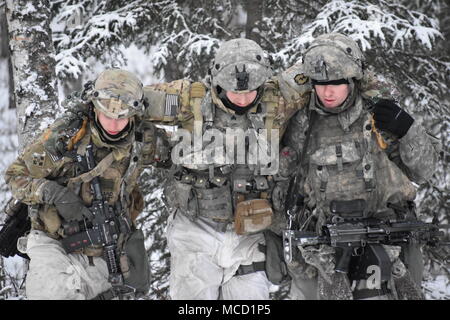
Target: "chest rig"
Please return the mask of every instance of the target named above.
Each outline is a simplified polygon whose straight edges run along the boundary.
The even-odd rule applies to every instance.
[[[237,159],[237,147],[234,154],[234,159],[228,159],[221,163],[215,162],[208,164],[193,165],[185,166],[181,165],[173,175],[175,188],[171,188],[168,193],[167,198],[186,215],[193,220],[198,216],[204,216],[219,222],[229,222],[233,220],[235,206],[243,200],[263,198],[270,198],[270,193],[273,186],[273,177],[263,173],[259,164],[253,164],[248,162],[249,157],[257,150],[249,148],[250,135],[262,129],[266,129],[268,134],[266,138],[270,139],[271,129],[279,129],[279,123],[276,119],[276,111],[279,105],[280,96],[270,89],[266,90],[259,104],[243,115],[238,115],[231,112],[227,112],[221,101],[203,87],[203,92],[194,86],[200,83],[192,83],[190,106],[194,117],[187,123],[183,123],[183,127],[193,132],[197,130],[204,136],[210,129],[223,134],[223,141],[225,146],[227,130],[237,130],[242,133],[237,139],[242,138],[242,134],[248,133],[244,139],[245,157],[244,162]],[[206,150],[210,142],[203,142],[202,150]],[[275,155],[278,157],[278,148]]]
[[[371,115],[365,109],[363,100],[359,96],[352,108],[337,115],[319,114],[311,133],[311,139],[307,154],[309,165],[307,184],[319,210],[327,217],[333,214],[337,211],[346,210],[358,212],[359,217],[368,217],[376,215],[380,217],[393,214],[392,210],[387,207],[387,202],[400,203],[414,198],[415,192],[413,186],[406,176],[394,163],[389,160],[386,150],[378,143]],[[349,208],[345,208],[348,204]]]
[[[121,146],[113,147],[103,142],[94,132],[92,119],[90,125],[86,114],[81,121],[76,117],[83,117],[77,114],[68,114],[65,123],[79,122],[84,124],[79,129],[73,128],[74,132],[67,137],[58,130],[54,130],[45,144],[45,149],[52,154],[52,158],[59,170],[55,180],[59,183],[66,186],[80,196],[88,207],[92,204],[93,197],[90,184],[93,178],[98,177],[100,182],[103,197],[109,204],[115,208],[115,212],[125,218],[130,226],[143,208],[143,199],[136,183],[138,177],[143,167],[151,163],[155,153],[154,126],[149,127],[139,121],[134,122],[135,127]],[[40,208],[39,216],[44,225],[42,228],[51,236],[58,239],[61,235],[61,222],[54,206],[45,205]],[[86,173],[86,167],[77,161],[86,155],[86,149],[89,144],[93,144],[96,167]],[[96,256],[101,255],[103,249],[92,246],[81,249],[87,256]]]

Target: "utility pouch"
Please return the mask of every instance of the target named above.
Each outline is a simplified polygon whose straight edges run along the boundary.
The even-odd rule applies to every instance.
[[[221,187],[212,188],[204,189],[194,189],[197,199],[198,209],[199,215],[213,220],[217,222],[231,222],[233,218],[233,213],[231,191],[229,184],[226,184]]]
[[[273,218],[273,211],[271,205],[268,200],[264,199],[253,199],[240,202],[237,204],[235,212],[235,230],[236,234],[241,235],[249,234],[257,232],[264,230],[270,226],[272,222]]]
[[[197,197],[195,194],[195,190],[191,184],[183,183],[184,182],[175,181],[175,189],[176,191],[174,196],[176,200],[175,200],[177,205],[181,212],[187,216],[190,220],[194,220],[198,216],[199,212]]]
[[[330,203],[330,213],[338,215],[343,218],[361,218],[365,217],[366,213],[366,201],[363,199],[357,199],[348,201],[342,200],[332,200]]]

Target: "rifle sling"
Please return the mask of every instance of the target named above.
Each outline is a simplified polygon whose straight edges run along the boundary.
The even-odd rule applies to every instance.
[[[308,118],[309,122],[307,131],[304,144],[302,149],[301,158],[299,164],[299,169],[298,175],[302,175],[305,179],[307,175],[309,170],[309,166],[307,164],[305,167],[306,160],[305,162],[307,150],[308,148],[311,135],[311,132],[317,116],[316,112],[310,109],[309,112]],[[298,221],[299,221],[303,218],[305,209],[306,209],[306,205],[304,202],[301,210]],[[303,192],[303,188],[302,186],[302,190]],[[303,187],[303,182],[302,185]]]
[[[103,159],[97,164],[95,168],[76,177],[70,179],[70,183],[75,183],[82,182],[86,183],[90,181],[94,178],[101,175],[106,169],[110,167],[114,160],[114,156],[112,151]]]
[[[306,135],[304,144],[302,150],[300,163],[299,163],[302,168],[305,164],[306,155],[308,146],[309,146],[310,139],[312,128],[315,122],[317,115],[315,111],[311,110],[310,109],[308,119],[309,117],[309,123]],[[308,169],[305,169],[303,175],[305,178],[308,173]],[[306,167],[309,168],[309,166]]]

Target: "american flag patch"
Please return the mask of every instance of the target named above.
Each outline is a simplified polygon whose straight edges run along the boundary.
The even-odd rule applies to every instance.
[[[178,99],[178,95],[174,94],[168,94],[166,95],[165,112],[164,116],[174,116],[177,114],[178,104],[179,104]]]
[[[62,157],[57,156],[51,153],[48,153],[48,154],[52,160],[54,162],[55,162],[59,161]]]

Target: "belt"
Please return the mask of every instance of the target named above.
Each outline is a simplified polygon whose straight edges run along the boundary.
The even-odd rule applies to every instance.
[[[265,261],[262,261],[258,262],[253,262],[252,264],[248,265],[240,265],[236,272],[234,276],[239,276],[248,274],[260,271],[265,271]]]

